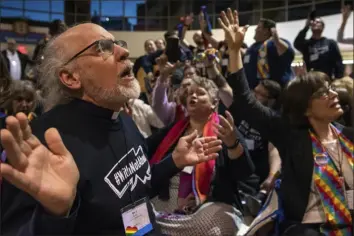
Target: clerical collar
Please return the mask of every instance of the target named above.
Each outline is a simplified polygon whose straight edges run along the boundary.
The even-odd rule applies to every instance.
[[[78,108],[79,109],[94,116],[101,117],[106,119],[117,120],[118,117],[120,113],[120,111],[115,111],[105,108],[101,107],[89,102],[79,99],[75,99],[70,104]]]

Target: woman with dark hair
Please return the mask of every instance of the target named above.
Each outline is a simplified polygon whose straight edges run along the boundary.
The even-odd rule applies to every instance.
[[[229,108],[235,119],[243,119],[258,130],[262,135],[272,142],[279,151],[282,161],[282,181],[280,189],[284,219],[280,228],[282,235],[352,235],[353,199],[353,149],[352,130],[343,126],[332,124],[336,119],[342,115],[343,111],[339,103],[338,94],[329,87],[328,76],[319,72],[311,72],[303,76],[298,77],[288,83],[285,89],[284,109],[283,114],[279,115],[259,103],[250,91],[243,67],[240,50],[247,28],[238,26],[238,14],[228,9],[227,16],[223,11],[219,20],[224,32],[230,51],[231,74],[228,81],[234,92],[234,104]]]

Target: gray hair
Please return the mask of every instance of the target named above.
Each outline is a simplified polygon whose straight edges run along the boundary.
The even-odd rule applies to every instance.
[[[39,101],[39,96],[38,96],[34,85],[31,81],[25,80],[13,80],[11,84],[9,90],[10,94],[7,99],[1,107],[5,109],[8,113],[8,115],[12,115],[13,114],[13,110],[12,103],[13,101],[18,99],[21,98],[27,99],[33,102],[33,104],[31,110],[32,111],[34,110]]]
[[[56,42],[56,38],[52,38],[47,44],[45,48],[43,53],[44,59],[38,67],[39,77],[40,84],[43,92],[44,104],[44,109],[48,110],[59,104],[65,104],[71,101],[75,96],[73,92],[64,85],[62,83],[59,78],[59,74],[61,69],[62,69],[66,59],[64,51],[65,51],[65,45]],[[73,62],[73,66],[75,65]]]
[[[204,77],[198,76],[194,76],[192,79],[193,83],[194,83],[198,86],[206,90],[208,94],[212,101],[213,102],[218,102],[219,98],[219,89],[215,83],[211,80]]]

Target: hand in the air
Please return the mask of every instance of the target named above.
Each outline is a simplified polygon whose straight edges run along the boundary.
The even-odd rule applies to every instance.
[[[205,32],[206,31],[207,23],[205,20],[204,15],[205,14],[201,11],[198,17],[199,21],[200,28],[202,32]]]
[[[179,61],[173,64],[171,64],[168,60],[167,56],[164,54],[162,55],[156,59],[156,62],[159,68],[160,74],[161,82],[166,82],[167,78],[179,67],[181,66],[181,63]]]
[[[218,153],[222,148],[221,144],[222,142],[215,137],[202,137],[198,138],[198,133],[199,132],[195,131],[188,135],[181,138],[178,143],[172,154],[172,156],[177,167],[181,169],[187,166],[192,166],[202,162],[217,158],[218,157]]]
[[[241,47],[243,43],[245,35],[249,26],[248,25],[241,27],[239,25],[239,19],[237,11],[232,12],[230,8],[227,9],[227,15],[223,10],[221,13],[221,18],[217,18],[220,25],[224,31],[225,35],[225,39],[228,45],[228,48],[231,49],[239,50]]]
[[[224,113],[226,114],[226,118],[220,115],[219,116],[219,120],[220,120],[219,124],[214,123],[214,131],[218,136],[224,143],[227,147],[232,147],[230,146],[234,145],[237,140],[237,137],[234,126],[234,120],[231,114],[227,111]]]
[[[193,23],[194,19],[194,17],[193,13],[191,13],[185,17],[184,20],[184,25],[189,26]]]
[[[279,41],[280,40],[277,29],[274,27],[272,29],[271,27],[271,32],[273,40],[275,41]]]
[[[343,22],[347,22],[348,19],[351,13],[351,6],[349,5],[345,5],[347,6],[343,6],[341,10],[342,14],[342,18]]]
[[[15,116],[11,116],[6,119],[7,129],[1,130],[1,140],[6,152],[7,159],[10,164],[0,163],[0,174],[9,182],[30,195],[42,204],[47,211],[55,215],[62,216],[66,215],[70,210],[76,195],[76,190],[79,177],[79,172],[71,154],[65,147],[57,130],[53,128],[47,130],[45,134],[45,139],[50,150],[49,150],[33,135],[25,114],[20,113]]]

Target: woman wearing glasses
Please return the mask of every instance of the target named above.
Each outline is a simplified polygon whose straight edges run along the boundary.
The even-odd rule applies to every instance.
[[[171,178],[186,166],[193,165],[216,158],[221,148],[221,141],[214,137],[198,137],[196,132],[181,138],[171,156],[156,164],[150,166],[147,153],[149,144],[143,137],[130,117],[120,110],[128,100],[138,98],[140,90],[138,83],[134,77],[128,51],[120,41],[114,41],[111,34],[98,25],[86,23],[71,28],[48,43],[41,66],[45,91],[45,100],[52,108],[33,122],[30,127],[24,114],[19,113],[16,117],[10,116],[6,123],[8,129],[1,131],[1,140],[4,145],[8,162],[0,165],[0,177],[4,177],[1,192],[2,235],[132,235],[161,235],[151,208],[149,197],[160,189],[160,180]],[[23,191],[23,193],[9,184],[11,183]],[[50,152],[43,144],[48,144]]]
[[[284,94],[283,114],[279,116],[258,102],[252,94],[248,86],[243,67],[240,50],[247,28],[238,26],[238,14],[228,9],[227,14],[222,13],[219,22],[224,30],[230,51],[231,74],[228,81],[234,92],[234,103],[229,109],[233,114],[235,119],[243,119],[258,130],[262,135],[272,142],[279,151],[282,161],[282,181],[280,189],[284,219],[281,226],[282,235],[352,235],[353,199],[353,149],[352,130],[332,123],[343,114],[337,94],[329,87],[328,76],[320,72],[313,72],[300,76],[289,82],[285,89]]]

